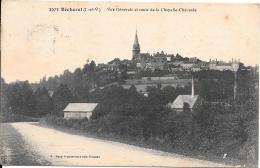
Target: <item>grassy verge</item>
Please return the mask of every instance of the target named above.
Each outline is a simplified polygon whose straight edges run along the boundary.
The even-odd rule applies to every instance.
[[[104,132],[98,131],[100,130],[93,129],[93,123],[85,120],[66,120],[62,118],[58,118],[51,116],[54,118],[43,118],[40,123],[40,127],[41,126],[57,129],[64,132],[83,136],[95,138],[105,140],[114,141],[136,146],[168,152],[182,155],[197,159],[211,161],[224,164],[235,165],[244,165],[245,163],[244,161],[232,158],[228,158],[224,159],[209,152],[202,152],[198,150],[188,150],[181,147],[177,147],[170,143],[160,143],[155,140],[145,140],[139,137],[130,137],[120,136],[113,133]],[[246,166],[257,167],[254,165],[248,165]]]

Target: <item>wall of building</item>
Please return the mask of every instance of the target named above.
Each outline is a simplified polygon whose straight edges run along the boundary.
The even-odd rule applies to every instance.
[[[81,119],[86,118],[90,119],[90,118],[92,114],[92,112],[64,112],[64,118],[67,119]]]
[[[179,78],[176,76],[163,76],[161,77],[142,77],[142,80],[175,80]]]

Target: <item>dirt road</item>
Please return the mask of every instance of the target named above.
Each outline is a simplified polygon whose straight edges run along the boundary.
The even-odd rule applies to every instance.
[[[38,160],[47,160],[47,162],[36,162],[42,164],[46,164],[50,163],[54,165],[95,166],[93,165],[100,166],[160,166],[183,167],[227,167],[227,165],[220,164],[212,162],[189,158],[180,155],[143,148],[121,143],[97,139],[76,135],[74,135],[49,128],[42,127],[34,123],[13,123],[4,125],[5,129],[3,131],[7,132],[14,128],[12,138],[17,142],[23,142],[27,144],[26,150],[38,156]],[[15,136],[14,129],[17,135],[21,135],[22,138]],[[19,148],[19,146],[8,146],[11,148]],[[19,140],[15,139],[19,138]]]
[[[32,150],[32,146],[27,142],[25,140],[21,134],[15,130],[11,124],[3,123],[5,124],[0,124],[0,161],[1,165],[50,165],[51,163],[47,161],[44,157],[39,155],[36,150]]]

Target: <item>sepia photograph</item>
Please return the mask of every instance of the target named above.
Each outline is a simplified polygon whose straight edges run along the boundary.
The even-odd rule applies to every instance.
[[[6,166],[68,166],[163,167],[258,167],[259,83],[260,15],[260,4],[234,3],[184,3],[162,2],[118,2],[6,0],[1,2],[1,76],[0,145],[0,164]]]

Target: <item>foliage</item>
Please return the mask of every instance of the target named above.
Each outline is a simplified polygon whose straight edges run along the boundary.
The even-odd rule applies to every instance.
[[[54,91],[53,96],[54,110],[54,114],[60,116],[64,115],[63,114],[62,111],[66,106],[69,103],[73,100],[72,94],[68,87],[66,86],[68,85],[62,84]]]
[[[95,62],[92,61],[81,68],[76,69],[73,73],[66,70],[62,75],[48,78],[50,79],[43,78],[39,84],[29,84],[28,81],[7,84],[2,78],[1,83],[1,93],[2,97],[1,104],[1,119],[14,118],[18,116],[43,117],[41,121],[49,125],[85,131],[100,134],[107,134],[124,139],[134,139],[139,142],[151,142],[164,145],[171,149],[181,149],[189,152],[196,151],[206,154],[210,153],[222,158],[226,152],[228,157],[242,160],[249,163],[256,163],[258,156],[258,140],[257,136],[258,132],[258,75],[250,71],[245,71],[239,70],[237,73],[237,98],[233,100],[234,88],[234,73],[230,71],[203,71],[190,74],[186,72],[181,72],[178,76],[190,78],[191,74],[195,79],[195,94],[199,94],[204,100],[202,104],[191,111],[188,104],[184,104],[184,113],[179,113],[174,110],[167,108],[168,103],[174,101],[177,96],[181,94],[191,94],[190,86],[182,88],[168,86],[164,87],[160,84],[156,87],[147,87],[148,97],[138,92],[134,85],[127,89],[125,89],[117,83],[123,83],[125,79],[129,78],[126,72],[127,67],[123,65],[119,66],[121,73],[113,72],[106,72],[98,71]],[[62,111],[69,102],[95,102],[99,103],[92,116],[90,122],[86,119],[78,120],[66,120],[62,118]],[[160,75],[169,73],[162,71],[157,71],[153,72],[137,72],[136,77]],[[51,97],[47,91],[55,91]],[[106,85],[106,87],[102,88],[96,87]],[[17,120],[27,120],[21,117]]]
[[[34,92],[35,102],[35,111],[37,116],[43,116],[47,114],[51,111],[53,110],[53,103],[51,98],[46,88],[44,87],[42,88],[36,88],[38,89]]]
[[[31,87],[30,86],[28,81],[24,81],[26,82],[18,82],[7,85],[4,91],[3,92],[3,96],[6,102],[5,105],[5,109],[2,109],[6,112],[12,113],[14,114],[18,114],[32,116],[37,116],[35,115],[37,114],[33,113],[35,109],[35,101],[33,91]]]

